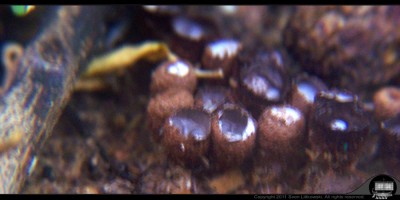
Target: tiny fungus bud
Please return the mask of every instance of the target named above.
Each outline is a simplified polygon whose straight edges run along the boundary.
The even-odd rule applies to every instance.
[[[208,151],[210,142],[211,120],[210,115],[203,111],[195,109],[181,109],[166,120],[161,131],[161,143],[165,148],[169,157],[178,162],[193,167],[198,167],[201,163],[202,159]]]
[[[250,114],[244,109],[234,104],[225,104],[215,112],[212,118],[212,162],[216,164],[215,169],[220,170],[240,166],[245,159],[251,154],[255,145],[257,123]]]
[[[8,43],[4,45],[3,46],[1,58],[2,60],[0,64],[0,96],[6,91],[8,90],[12,83],[16,75],[17,70],[19,66],[17,66],[23,55],[24,51],[23,47],[21,45],[13,43]]]
[[[375,93],[373,99],[375,106],[375,116],[377,120],[382,121],[393,117],[400,113],[400,89],[395,87],[386,87],[381,89]]]

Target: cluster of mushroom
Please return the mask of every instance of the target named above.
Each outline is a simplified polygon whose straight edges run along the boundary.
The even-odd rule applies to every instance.
[[[292,165],[296,163],[305,163],[297,159],[306,159],[306,149],[311,149],[309,156],[322,161],[322,165],[335,168],[344,168],[354,165],[361,148],[369,134],[372,121],[356,96],[348,91],[328,90],[327,86],[316,77],[305,74],[301,74],[291,78],[279,52],[260,51],[251,61],[242,61],[237,57],[242,48],[239,42],[231,39],[223,39],[212,42],[206,46],[202,59],[203,69],[197,68],[187,61],[183,60],[167,61],[159,65],[153,73],[150,87],[152,96],[147,109],[149,126],[155,140],[162,144],[170,158],[186,166],[197,167],[207,163],[212,169],[221,170],[237,166],[257,156],[257,160],[285,165]],[[216,79],[220,73],[222,69],[224,78]]]
[[[342,89],[330,88],[317,77],[304,72],[294,73],[279,51],[245,51],[241,43],[232,39],[216,39],[213,29],[192,19],[181,16],[168,17],[170,25],[165,30],[170,31],[171,36],[166,38],[172,50],[178,54],[181,59],[162,62],[153,73],[150,87],[151,97],[147,111],[149,128],[153,134],[155,141],[160,142],[171,159],[189,167],[207,166],[214,170],[223,170],[258,160],[268,165],[293,166],[311,162],[323,168],[344,170],[353,169],[360,157],[365,151],[369,139],[376,134],[393,144],[386,148],[394,166],[400,166],[399,133],[396,128],[398,123],[384,120],[397,121],[393,118],[400,109],[400,105],[396,112],[390,112],[397,101],[397,95],[392,95],[393,91],[378,91],[374,98],[374,109],[367,108],[357,95]],[[379,153],[384,153],[386,149],[380,149]]]

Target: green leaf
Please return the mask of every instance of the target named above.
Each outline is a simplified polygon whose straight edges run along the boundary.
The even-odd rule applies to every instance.
[[[14,15],[21,17],[26,15],[33,10],[35,6],[31,5],[13,5],[12,4],[11,9]]]

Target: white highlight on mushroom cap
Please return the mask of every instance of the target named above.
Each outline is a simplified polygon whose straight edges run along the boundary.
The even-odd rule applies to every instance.
[[[354,100],[353,95],[348,94],[340,92],[341,93],[337,93],[336,96],[336,100],[340,101],[341,102],[350,102]]]
[[[232,130],[233,131],[229,131],[229,130],[224,132],[224,136],[226,137],[229,142],[235,142],[248,140],[246,139],[255,133],[256,129],[256,125],[253,119],[249,117],[248,116],[247,123],[247,124],[243,132],[240,134]],[[227,123],[225,122],[219,121],[218,126],[219,124],[219,129],[222,130],[224,124],[226,127]],[[225,129],[226,131],[226,128]]]
[[[315,87],[308,83],[299,83],[297,86],[298,91],[303,95],[308,102],[314,102],[314,99],[318,91],[317,90]]]
[[[176,75],[177,76],[182,77],[186,76],[189,72],[189,66],[185,63],[181,61],[177,61],[174,63],[170,64],[167,68],[167,72],[170,74]]]
[[[335,90],[331,91],[321,91],[321,96],[331,99],[335,99],[335,100],[343,103],[350,102],[357,100],[357,96],[355,96],[350,93],[344,91],[340,91]]]
[[[219,110],[218,113],[218,126],[221,131],[226,139],[230,142],[238,142],[247,140],[249,137],[256,133],[256,131],[257,125],[255,120],[247,113],[243,113],[243,111],[240,111],[236,109],[230,110],[232,109],[228,109],[226,110]],[[240,122],[238,122],[229,117],[228,118],[222,117],[226,114],[232,116],[232,114],[237,116],[240,115],[240,118],[246,118],[246,121],[244,125],[244,121]],[[226,112],[230,112],[231,113],[226,113]]]
[[[280,94],[278,89],[268,84],[264,77],[257,75],[252,75],[254,76],[249,76],[245,77],[244,82],[244,83],[248,88],[252,88],[252,89],[257,95],[262,96],[268,99],[268,100],[275,101],[279,99],[280,98]]]
[[[330,126],[331,130],[336,131],[345,131],[347,128],[347,124],[344,120],[338,119],[333,120],[330,124]]]
[[[272,107],[271,110],[271,114],[275,117],[281,120],[285,123],[286,126],[288,126],[298,121],[301,117],[301,113],[297,109],[286,106],[282,107]]]
[[[188,37],[194,40],[199,40],[204,34],[204,32],[202,28],[199,24],[195,22],[182,17],[180,17],[173,20],[173,26],[176,33],[184,37]]]
[[[256,125],[253,119],[249,117],[248,116],[247,125],[242,136],[241,140],[243,141],[247,139],[249,137],[255,133],[256,129]]]
[[[240,43],[235,40],[229,39],[223,39],[214,42],[210,44],[208,49],[210,50],[213,57],[216,57],[222,59],[225,57],[229,57],[234,56],[238,53],[240,47]]]
[[[221,11],[225,14],[235,14],[238,10],[239,9],[238,6],[229,5],[225,5],[223,6],[218,6]]]
[[[144,5],[143,8],[148,11],[153,12],[158,11],[156,10],[160,7],[156,5]]]

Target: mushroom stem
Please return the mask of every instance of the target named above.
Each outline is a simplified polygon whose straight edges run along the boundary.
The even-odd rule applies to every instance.
[[[196,68],[195,71],[196,76],[197,78],[208,79],[222,79],[224,78],[224,74],[222,69],[212,70],[205,70]]]

